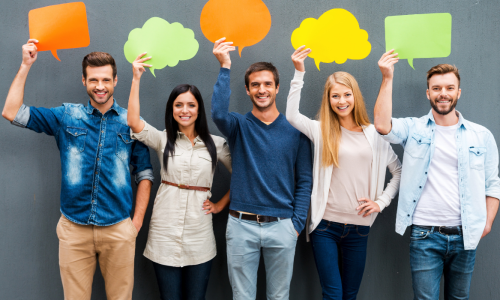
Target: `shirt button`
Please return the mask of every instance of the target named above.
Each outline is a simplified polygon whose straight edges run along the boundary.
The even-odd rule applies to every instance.
[[[102,147],[102,144],[98,145],[101,147]]]
[[[409,213],[407,216],[410,217]]]
[[[422,187],[423,186],[419,186],[420,190]]]
[[[413,200],[413,202],[416,202],[416,200]]]
[[[97,158],[98,162],[100,159],[101,158]]]
[[[95,203],[95,200],[92,200],[92,203]]]
[[[96,176],[98,173],[99,172],[95,172]]]
[[[101,133],[104,133],[104,131],[101,131]]]
[[[427,172],[424,173],[427,174]]]
[[[95,189],[96,189],[96,186],[92,187]]]

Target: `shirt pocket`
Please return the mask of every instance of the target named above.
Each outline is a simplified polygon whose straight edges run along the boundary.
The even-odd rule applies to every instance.
[[[201,171],[207,170],[207,165],[209,169],[211,172],[212,166],[212,159],[210,153],[207,151],[198,151],[197,154],[199,158],[199,167]]]
[[[85,145],[85,141],[87,134],[87,129],[80,128],[76,127],[69,126],[66,128],[67,138],[67,148],[73,151],[76,151],[80,153],[84,151]]]
[[[431,139],[418,134],[414,134],[407,144],[404,151],[414,158],[424,158],[426,155],[429,149],[431,141]]]
[[[124,133],[117,133],[116,150],[116,154],[120,159],[124,161],[128,161],[129,159],[132,148],[132,143],[135,141],[131,138],[130,134]]]
[[[481,170],[485,169],[484,168],[485,153],[487,152],[486,147],[481,147],[471,146],[469,149],[469,165],[471,169]]]

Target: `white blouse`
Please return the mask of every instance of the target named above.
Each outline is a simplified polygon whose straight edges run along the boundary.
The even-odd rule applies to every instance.
[[[178,267],[201,264],[214,258],[216,254],[216,246],[212,223],[212,214],[206,215],[201,206],[205,200],[211,197],[211,193],[184,189],[162,183],[159,188],[155,199],[144,256],[156,263],[169,266]],[[161,167],[161,179],[173,183],[212,188],[213,174],[211,157],[204,143],[199,136],[195,138],[193,147],[190,140],[182,132],[178,132],[174,155],[169,156],[167,170]],[[146,127],[139,133],[131,133],[132,138],[140,141],[156,151],[162,166],[164,149],[167,141],[166,131],[160,131],[144,121]],[[225,140],[221,137],[212,135],[217,151],[217,157],[231,173],[231,158],[229,148]]]

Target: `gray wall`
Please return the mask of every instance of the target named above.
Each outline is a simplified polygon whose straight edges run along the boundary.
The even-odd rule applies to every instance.
[[[500,90],[498,57],[500,24],[498,1],[462,0],[380,1],[366,0],[307,0],[301,1],[265,0],[274,21],[270,32],[259,44],[244,49],[242,57],[233,52],[231,111],[245,113],[252,108],[244,90],[243,74],[248,65],[256,61],[272,61],[281,73],[281,90],[277,100],[279,110],[284,113],[289,85],[294,69],[289,56],[293,51],[290,40],[291,33],[307,16],[316,18],[331,8],[345,8],[356,16],[362,28],[368,30],[372,53],[362,61],[348,61],[343,64],[321,64],[321,71],[316,70],[312,59],[306,60],[306,75],[301,111],[312,118],[319,107],[323,85],[328,75],[339,70],[350,72],[359,81],[371,117],[381,78],[377,63],[385,48],[384,23],[385,16],[423,13],[448,12],[453,15],[452,50],[450,57],[435,59],[414,59],[415,71],[403,60],[395,67],[394,117],[422,116],[431,109],[425,97],[425,73],[430,67],[439,63],[455,63],[462,72],[462,96],[457,107],[468,120],[487,126],[500,141],[499,100]],[[181,62],[175,67],[156,71],[156,79],[148,73],[143,76],[141,91],[142,116],[155,126],[163,128],[163,112],[167,97],[173,87],[181,83],[197,84],[208,104],[220,66],[212,54],[212,43],[205,39],[200,29],[199,17],[206,0],[185,0],[102,1],[86,0],[91,44],[86,48],[59,51],[60,63],[48,52],[40,53],[27,81],[25,100],[26,105],[53,107],[65,102],[86,103],[88,98],[81,83],[81,61],[84,55],[92,51],[107,51],[117,60],[119,81],[114,94],[120,105],[126,106],[131,82],[131,66],[124,57],[123,46],[131,30],[142,26],[150,17],[157,16],[192,29],[200,45],[199,53],[191,60]],[[55,230],[59,217],[60,165],[58,150],[52,137],[14,127],[2,118],[0,127],[0,299],[63,299],[58,264],[58,242]],[[358,299],[412,299],[412,293],[409,263],[409,233],[402,237],[394,233],[397,202],[396,198],[373,225],[369,240],[367,264]],[[0,94],[5,97],[21,61],[21,47],[28,39],[28,10],[64,2],[59,0],[17,1],[0,1],[0,47],[1,51]],[[500,292],[500,253],[500,222],[496,222],[492,233],[479,244],[471,291],[471,299],[497,299]],[[321,299],[321,291],[311,249],[303,233],[298,241],[290,299]],[[159,299],[159,294],[152,265],[142,254],[146,240],[154,195],[159,185],[156,180],[144,225],[137,240],[134,299]],[[225,255],[225,230],[227,215],[225,211],[214,217],[214,229],[217,240],[218,254],[214,262],[206,299],[231,299]],[[229,187],[230,174],[221,166],[215,175],[214,199],[220,198]],[[93,299],[106,299],[102,277],[99,273],[95,277]],[[265,299],[265,275],[261,267],[259,274],[258,299]],[[157,179],[160,167],[156,155],[151,154]],[[214,134],[221,134],[211,120],[208,125]],[[396,153],[402,158],[402,147],[395,146]]]

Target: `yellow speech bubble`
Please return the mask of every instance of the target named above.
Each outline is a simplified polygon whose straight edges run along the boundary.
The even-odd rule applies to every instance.
[[[347,59],[356,60],[360,60],[365,58],[371,53],[371,45],[368,41],[368,33],[364,30],[359,28],[358,22],[354,15],[344,9],[336,8],[323,13],[318,19],[310,18],[305,19],[301,22],[300,26],[293,31],[291,38],[292,46],[296,49],[303,45],[312,50],[308,57],[313,58],[318,69],[321,62],[326,63],[331,63],[335,61],[338,65],[344,63]]]

